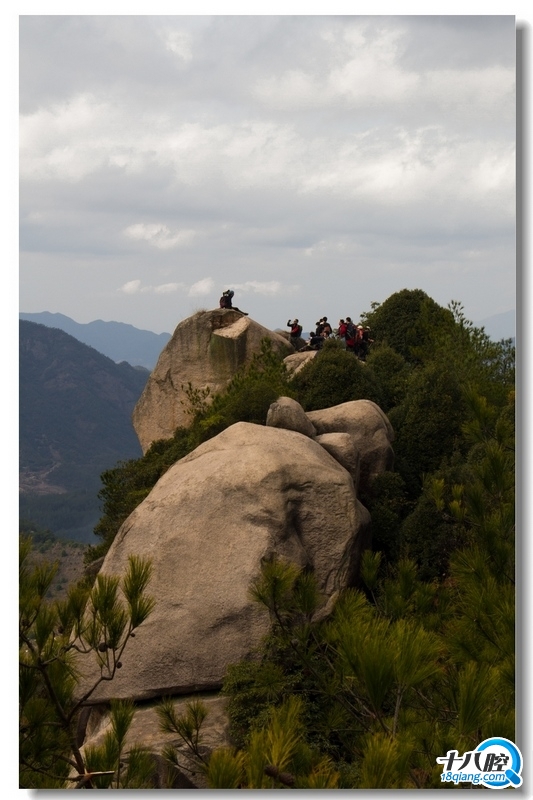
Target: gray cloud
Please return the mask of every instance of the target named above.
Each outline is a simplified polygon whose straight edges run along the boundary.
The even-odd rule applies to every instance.
[[[21,162],[21,309],[59,311],[82,321],[105,316],[155,330],[171,330],[199,299],[214,306],[227,284],[246,296],[247,310],[261,322],[274,327],[286,316],[355,315],[404,286],[419,286],[444,305],[452,298],[462,300],[473,319],[514,308],[515,103],[514,72],[515,31],[513,17],[159,16],[21,16]]]

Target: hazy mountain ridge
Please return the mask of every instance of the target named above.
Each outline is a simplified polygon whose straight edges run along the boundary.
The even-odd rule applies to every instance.
[[[111,321],[107,322],[99,320],[84,324],[78,323],[69,317],[59,313],[45,312],[35,313],[19,313],[20,319],[63,330],[83,343],[89,345],[118,363],[124,361],[134,366],[141,366],[153,370],[162,351],[171,337],[170,333],[157,334],[151,331],[139,329],[129,324]],[[483,327],[488,335],[495,341],[516,337],[516,314],[515,309],[505,312],[487,317],[474,323],[478,327]]]
[[[79,341],[96,349],[117,363],[125,361],[134,366],[141,366],[151,370],[155,365],[160,353],[172,335],[168,333],[157,334],[150,331],[138,329],[131,325],[119,322],[98,320],[86,324],[78,323],[64,314],[45,312],[35,313],[19,313],[19,319],[32,322],[61,330],[74,337]]]
[[[20,353],[20,462],[21,516],[30,518],[62,535],[72,534],[73,521],[89,535],[99,516],[98,494],[101,473],[121,460],[140,457],[141,450],[131,422],[131,413],[142,391],[149,373],[126,363],[117,364],[109,358],[61,330],[26,321],[20,321],[19,349]]]
[[[477,327],[483,327],[485,331],[493,340],[498,341],[502,339],[516,338],[516,310],[512,310],[488,317],[475,323]]]

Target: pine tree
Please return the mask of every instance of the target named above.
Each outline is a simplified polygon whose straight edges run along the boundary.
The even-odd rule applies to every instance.
[[[20,547],[19,676],[20,785],[25,788],[96,788],[144,784],[148,770],[149,757],[139,747],[124,755],[124,738],[132,718],[133,708],[124,702],[112,705],[112,730],[101,747],[83,751],[77,730],[81,714],[102,682],[111,681],[122,666],[122,660],[128,641],[153,610],[153,600],[145,594],[151,571],[150,564],[132,556],[123,580],[99,574],[93,586],[81,583],[71,587],[65,600],[52,603],[45,599],[56,570],[54,565],[30,566],[31,540],[22,538]],[[96,665],[97,678],[81,690],[80,677],[82,665],[90,662]],[[123,757],[128,765],[122,770]]]

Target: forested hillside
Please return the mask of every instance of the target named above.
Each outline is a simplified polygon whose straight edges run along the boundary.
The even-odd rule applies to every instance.
[[[90,541],[93,527],[99,516],[98,492],[101,472],[120,461],[137,456],[141,451],[131,423],[131,412],[145,384],[148,372],[125,363],[119,364],[61,331],[26,321],[20,321],[20,486],[21,490],[20,515],[60,535]]]
[[[466,319],[458,302],[443,309],[421,290],[402,290],[363,315],[374,342],[364,364],[333,339],[291,380],[281,359],[265,343],[262,352],[231,381],[226,391],[214,397],[190,387],[188,394],[190,426],[178,429],[172,439],[155,442],[144,456],[106,470],[102,477],[103,514],[96,529],[101,543],[88,551],[87,561],[107,552],[121,524],[173,462],[239,420],[264,424],[270,404],[281,395],[292,397],[308,412],[355,399],[372,399],[386,412],[395,431],[395,468],[378,476],[360,499],[372,515],[372,547],[363,557],[360,581],[324,609],[312,572],[275,560],[268,563],[250,588],[257,602],[269,610],[272,630],[254,659],[230,666],[222,689],[227,698],[233,749],[216,750],[207,762],[199,748],[196,752],[211,788],[378,788],[429,789],[443,786],[437,757],[472,751],[485,739],[496,735],[515,741],[515,527],[514,347],[511,342],[495,343]],[[163,725],[194,743],[201,734],[203,715],[200,700],[186,719],[172,721],[171,709],[163,704],[160,716]],[[98,769],[114,769],[112,758],[99,754]],[[163,755],[172,769],[174,755],[168,751]]]

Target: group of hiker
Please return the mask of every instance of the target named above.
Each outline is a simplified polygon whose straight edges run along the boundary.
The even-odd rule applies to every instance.
[[[347,350],[364,362],[373,339],[370,337],[371,329],[360,324],[355,325],[350,316],[339,320],[338,327],[333,329],[327,318],[323,317],[316,324],[315,331],[311,332],[310,336],[303,347],[298,347],[301,341],[302,329],[298,319],[288,320],[287,325],[290,329],[290,341],[299,351],[320,350],[326,339],[331,338],[340,339]]]
[[[360,360],[365,361],[370,346],[373,340],[370,336],[371,332],[369,327],[365,327],[361,324],[355,325],[350,316],[339,320],[338,327],[333,330],[326,315],[316,323],[315,331],[311,332],[310,336],[305,345],[301,347],[302,328],[298,319],[288,320],[287,325],[290,329],[290,342],[299,351],[320,350],[326,339],[331,338],[340,339],[347,351],[354,353]],[[232,305],[234,290],[228,289],[223,292],[218,305],[224,309],[232,309],[244,315],[249,315]]]

